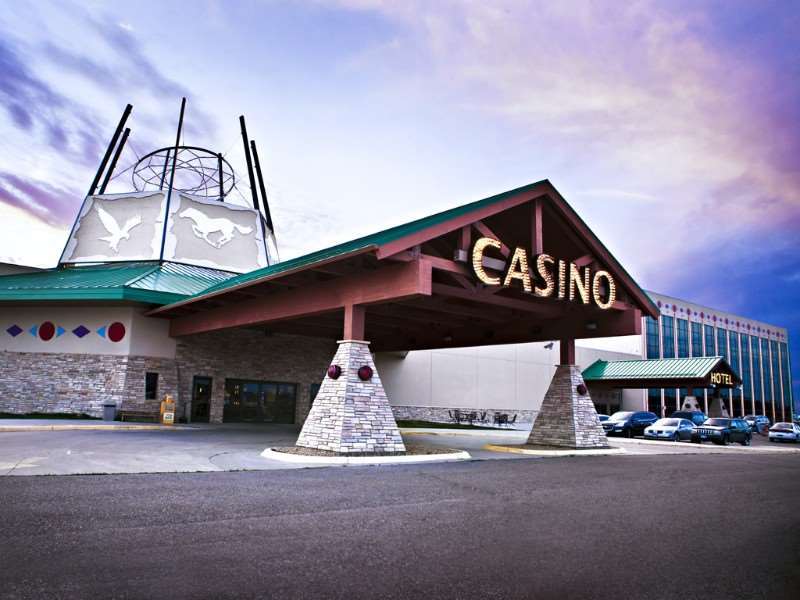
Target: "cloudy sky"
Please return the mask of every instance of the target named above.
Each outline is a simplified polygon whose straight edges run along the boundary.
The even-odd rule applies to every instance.
[[[246,114],[251,135],[259,142],[279,244],[284,258],[548,177],[644,287],[789,327],[795,357],[800,357],[800,40],[800,6],[797,2],[742,1],[470,2],[393,0],[172,2],[5,3],[0,14],[0,260],[52,266],[125,103],[133,103],[132,134],[122,167],[154,147],[172,144],[181,95],[189,96],[185,143],[219,148],[243,174],[237,115]],[[113,182],[118,190],[130,189],[126,174]]]

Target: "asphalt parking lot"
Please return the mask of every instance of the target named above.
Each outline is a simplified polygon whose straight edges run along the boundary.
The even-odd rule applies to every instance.
[[[298,432],[296,426],[222,425],[167,429],[36,431],[0,433],[0,476],[182,472],[206,472],[300,468],[304,466],[262,458],[261,453],[267,447],[294,445]],[[406,440],[425,444],[467,450],[474,460],[497,460],[520,459],[521,455],[487,450],[487,444],[515,445],[525,443],[527,431],[443,430],[425,432],[404,430]],[[800,444],[771,444],[760,436],[754,436],[753,446],[746,448],[736,444],[722,447],[707,443],[701,445],[611,437],[609,442],[629,455],[739,453],[781,453],[800,454]]]
[[[425,465],[178,474],[53,477],[7,477],[0,480],[0,520],[3,524],[0,551],[0,598],[538,598],[770,598],[796,598],[800,579],[800,531],[798,459],[787,453],[742,453],[499,460]]]

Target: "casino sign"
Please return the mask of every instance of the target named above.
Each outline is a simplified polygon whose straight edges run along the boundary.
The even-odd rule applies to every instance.
[[[485,285],[509,287],[513,285],[520,285],[525,293],[544,298],[555,296],[560,300],[579,301],[584,304],[593,303],[600,308],[606,310],[613,306],[616,298],[616,284],[612,275],[606,270],[599,269],[594,272],[588,266],[581,268],[574,263],[559,259],[545,253],[536,254],[530,262],[527,250],[522,247],[515,247],[507,266],[501,270],[502,277],[488,274],[487,268],[504,266],[500,259],[485,261],[488,249],[500,250],[504,245],[499,240],[488,237],[481,237],[475,243],[472,250],[472,269],[477,278]],[[535,265],[534,271],[530,267],[531,263]]]

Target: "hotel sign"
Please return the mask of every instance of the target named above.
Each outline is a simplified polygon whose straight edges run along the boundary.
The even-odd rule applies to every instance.
[[[613,276],[605,270],[598,270],[593,273],[589,267],[581,268],[571,262],[556,259],[545,253],[535,255],[530,262],[527,251],[521,247],[515,247],[501,278],[487,273],[484,263],[484,253],[490,248],[501,249],[503,245],[499,240],[488,237],[481,237],[475,242],[472,252],[472,268],[477,278],[486,285],[510,287],[518,281],[524,292],[543,298],[554,296],[560,299],[567,299],[588,304],[592,302],[602,309],[612,308],[616,298],[616,286]],[[534,271],[531,270],[530,264],[534,264]]]
[[[729,373],[712,372],[710,375],[710,383],[718,385],[726,385],[733,386],[734,382],[732,377]]]

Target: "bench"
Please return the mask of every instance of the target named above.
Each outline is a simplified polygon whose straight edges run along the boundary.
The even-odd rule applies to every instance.
[[[126,409],[119,411],[119,415],[120,421],[131,420],[141,420],[145,419],[154,421],[155,422],[159,422],[160,418],[160,411],[144,410],[130,410]]]

